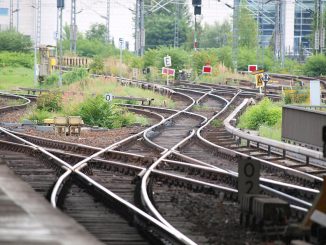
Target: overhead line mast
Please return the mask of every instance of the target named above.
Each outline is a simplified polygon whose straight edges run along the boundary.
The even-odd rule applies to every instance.
[[[106,20],[106,33],[105,40],[108,44],[110,41],[110,0],[107,0],[107,11],[106,15],[107,13]]]
[[[10,21],[9,26],[12,31],[13,28],[13,11],[14,13],[13,6],[13,0],[10,0],[10,5],[9,9],[10,13]]]
[[[71,17],[70,34],[70,52],[75,53],[76,53],[77,43],[77,29],[76,12],[76,0],[71,0]]]
[[[239,12],[239,8],[240,2],[239,0],[234,0],[233,7],[233,34],[232,51],[232,55],[233,67],[237,72],[237,67],[238,49],[238,41],[239,37],[238,30]]]
[[[174,48],[179,47],[179,27],[180,29],[179,25],[180,9],[180,3],[179,5],[178,0],[175,0],[175,18],[174,35]]]

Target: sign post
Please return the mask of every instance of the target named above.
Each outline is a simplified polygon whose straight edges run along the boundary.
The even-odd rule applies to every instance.
[[[238,192],[239,200],[241,200],[242,196],[246,194],[259,194],[259,189],[260,191],[259,184],[260,170],[260,166],[259,162],[248,157],[249,158],[241,159],[238,166]]]
[[[314,81],[310,81],[310,105],[319,106],[320,106],[321,102],[321,96],[320,81],[318,80],[312,80]]]
[[[263,74],[264,87],[265,87],[264,91],[265,97],[267,94],[267,83],[269,82],[270,78],[268,74],[266,73]]]

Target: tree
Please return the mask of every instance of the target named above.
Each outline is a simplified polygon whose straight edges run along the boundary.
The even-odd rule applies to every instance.
[[[103,42],[105,42],[105,38],[107,30],[106,31],[106,26],[103,24],[92,24],[90,30],[86,31],[86,38],[90,40],[97,40]]]
[[[315,55],[311,57],[309,57],[304,67],[304,71],[305,75],[312,76],[318,76],[325,75],[326,73],[326,58],[325,56],[320,54],[321,55]]]
[[[20,33],[13,30],[6,30],[8,31],[4,31],[0,32],[0,51],[10,51],[23,52],[27,52],[31,50],[33,45],[30,37],[24,35]]]
[[[145,43],[146,49],[151,48],[155,48],[162,45],[167,46],[173,46],[174,42],[175,10],[175,3],[169,3],[162,8],[154,12],[145,12],[145,34],[146,32]],[[181,0],[178,4],[180,4],[179,29],[179,45],[186,43],[187,35],[190,31],[190,17],[187,5],[185,4],[185,0]],[[152,7],[150,0],[146,0],[145,5]],[[163,9],[166,8],[167,10]]]
[[[70,27],[66,22],[63,28],[63,40],[70,40]]]
[[[217,48],[225,46],[229,46],[231,43],[232,34],[231,30],[231,26],[229,22],[225,21],[224,23],[220,24],[216,22],[212,25],[210,25],[206,24],[203,29],[203,30],[199,39],[200,47],[203,48]]]
[[[247,6],[245,2],[242,1],[241,7],[239,12],[240,12],[238,24],[239,42],[239,47],[245,47],[251,49],[253,49],[257,47],[258,41],[258,33],[257,24],[255,20],[250,13]]]

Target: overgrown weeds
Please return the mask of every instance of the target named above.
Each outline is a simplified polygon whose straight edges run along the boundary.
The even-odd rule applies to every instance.
[[[256,105],[253,106],[248,108],[245,113],[241,116],[240,115],[238,127],[256,130],[261,126],[263,125],[272,126],[279,122],[281,120],[282,114],[282,108],[267,98],[264,98],[263,100]]]

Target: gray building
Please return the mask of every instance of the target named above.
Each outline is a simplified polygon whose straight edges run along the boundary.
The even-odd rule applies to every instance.
[[[280,0],[283,8],[281,13],[283,20],[281,23],[281,30],[284,34],[284,49],[286,55],[296,56],[302,53],[308,54],[312,51],[313,45],[311,42],[311,38],[313,27],[314,1],[308,0],[294,1],[296,0]],[[274,45],[276,16],[276,10],[277,6],[275,1],[268,1],[262,5],[262,1],[253,0],[247,0],[249,9],[251,10],[257,22],[260,32],[260,46],[266,47],[270,45]]]

